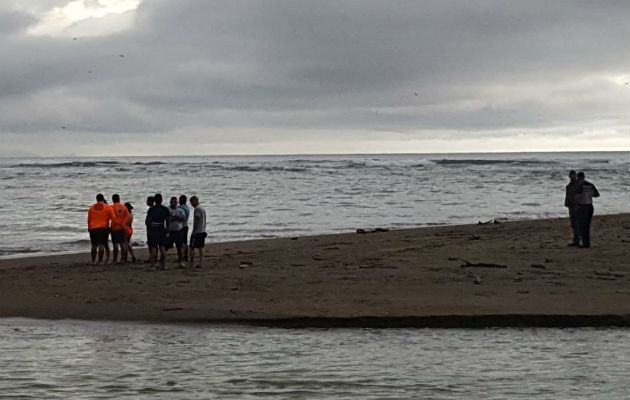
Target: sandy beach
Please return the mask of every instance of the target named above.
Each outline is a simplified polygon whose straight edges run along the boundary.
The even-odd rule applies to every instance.
[[[205,247],[208,256],[202,269],[175,269],[171,250],[167,271],[149,271],[146,264],[90,266],[88,253],[0,260],[0,317],[25,317],[58,319],[131,320],[161,322],[232,322],[281,326],[363,326],[386,327],[420,326],[467,327],[500,326],[630,326],[630,214],[619,214],[594,217],[591,249],[567,248],[571,230],[567,218],[508,222],[497,224],[432,227],[360,234],[354,233],[209,244]],[[138,250],[140,260],[146,256],[145,250]]]

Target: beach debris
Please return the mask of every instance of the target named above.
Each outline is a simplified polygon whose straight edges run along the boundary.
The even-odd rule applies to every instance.
[[[529,291],[518,291],[515,293],[520,294],[529,294]]]
[[[369,265],[365,265],[359,266],[359,269],[376,269],[374,268],[383,269],[398,269],[398,267],[394,266],[390,266],[379,264],[373,264]]]
[[[480,240],[480,236],[478,235],[472,234],[471,236],[471,240]]]
[[[546,269],[546,267],[542,265],[538,264],[531,264],[530,267],[540,269]]]
[[[505,218],[496,218],[486,221],[478,221],[478,225],[497,224],[499,224],[507,221],[509,219]]]
[[[481,284],[482,280],[480,276],[479,275],[475,275],[474,278],[474,283],[477,284]]]
[[[449,262],[450,261],[454,261],[459,260],[459,257],[448,257]]]
[[[483,268],[507,268],[507,265],[504,265],[492,263],[478,262],[480,263],[472,263],[466,260],[461,260],[465,262],[459,267],[466,268],[472,267]]]
[[[389,228],[383,228],[377,227],[379,228],[360,228],[356,229],[356,233],[361,234],[371,233],[382,232],[388,232],[389,230]]]
[[[545,258],[544,262],[547,263],[554,262],[554,260],[547,258]]]
[[[174,307],[172,308],[164,308],[163,310],[164,312],[175,311],[180,311],[184,309],[179,307]]]

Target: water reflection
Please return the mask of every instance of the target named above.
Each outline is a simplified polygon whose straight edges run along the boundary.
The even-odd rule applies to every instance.
[[[315,329],[293,330],[231,326],[179,325],[4,319],[0,323],[0,397],[37,398],[95,398],[128,396],[142,399],[165,398],[341,398],[524,399],[538,398],[623,399],[628,397],[627,373],[630,366],[630,331],[622,329],[496,329],[474,330],[410,329]]]

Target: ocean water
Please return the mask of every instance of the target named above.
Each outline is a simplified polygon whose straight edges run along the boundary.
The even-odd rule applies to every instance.
[[[165,157],[0,159],[0,256],[85,250],[89,248],[86,220],[87,211],[97,193],[104,193],[109,199],[114,192],[135,204],[135,242],[141,246],[146,238],[143,223],[146,211],[145,200],[148,195],[161,191],[166,199],[182,194],[199,196],[208,214],[209,241],[216,241],[354,231],[358,227],[404,228],[440,224],[463,224],[496,218],[525,219],[564,216],[566,212],[563,203],[567,172],[571,169],[583,170],[603,195],[595,203],[596,214],[629,212],[630,160],[628,152],[612,153],[558,153],[355,155],[224,157]]]
[[[87,399],[110,398],[159,399],[244,399],[267,398],[290,399],[571,399],[627,400],[630,395],[630,331],[626,329],[390,329],[304,329],[298,330],[233,326],[179,325],[0,319],[0,398],[39,399]]]

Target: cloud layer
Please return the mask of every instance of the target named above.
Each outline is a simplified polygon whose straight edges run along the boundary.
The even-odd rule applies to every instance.
[[[69,2],[46,0],[0,5],[0,131],[8,152],[29,151],[38,154],[133,154],[201,153],[312,152],[381,151],[448,151],[463,146],[471,150],[531,150],[532,140],[537,140],[541,149],[615,148],[627,151],[630,120],[628,74],[630,24],[627,1],[609,1],[604,5],[586,1],[522,2],[486,1],[467,4],[459,1],[340,1],[336,2],[161,0],[143,1],[138,8],[97,17],[75,18],[71,24],[43,25],[57,6],[59,11]],[[104,7],[104,2],[88,1],[85,7]],[[103,149],[103,144],[114,141],[121,146]],[[492,140],[504,143],[495,149]]]

